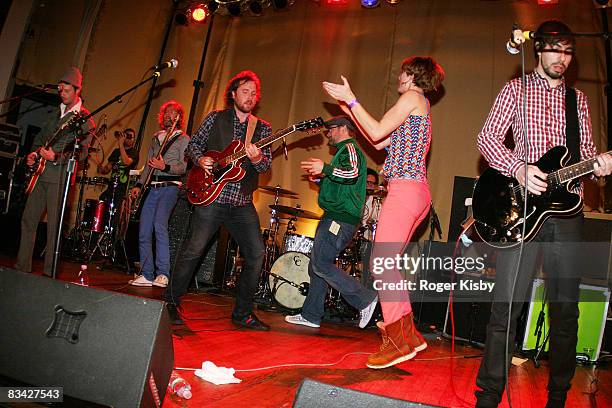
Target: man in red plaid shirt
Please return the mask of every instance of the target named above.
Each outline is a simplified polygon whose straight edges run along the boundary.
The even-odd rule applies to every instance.
[[[582,241],[583,214],[569,218],[549,218],[531,242],[524,245],[520,269],[513,289],[519,255],[518,248],[498,252],[494,301],[489,322],[484,355],[477,378],[477,408],[497,407],[503,394],[508,364],[504,362],[509,306],[512,297],[512,305],[508,345],[511,357],[516,331],[516,322],[521,310],[521,302],[527,301],[538,259],[542,259],[547,281],[550,327],[550,352],[547,408],[564,407],[575,369],[578,322],[578,302],[581,262],[578,242]],[[538,160],[552,147],[566,144],[566,87],[564,76],[574,54],[575,40],[570,28],[560,21],[550,20],[541,24],[537,31],[534,46],[537,62],[536,70],[525,77],[526,108],[523,112],[523,81],[519,78],[508,82],[500,92],[478,137],[478,147],[490,166],[507,176],[515,177],[523,187],[526,183],[530,193],[539,195],[547,190],[546,174],[534,165],[525,165],[524,136],[528,138],[529,149],[526,162],[532,163]],[[580,160],[592,158],[598,154],[592,138],[592,130],[586,95],[576,89]],[[612,170],[612,159],[605,153],[597,158],[594,175],[598,177],[609,175]],[[511,126],[515,146],[513,150],[506,147],[503,142]],[[514,36],[517,43],[525,42],[521,32]],[[576,191],[582,194],[582,186],[578,185]]]

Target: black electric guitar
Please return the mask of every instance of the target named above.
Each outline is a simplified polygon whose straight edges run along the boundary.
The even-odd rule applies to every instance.
[[[579,213],[582,209],[583,203],[580,195],[570,191],[578,178],[593,171],[596,157],[565,167],[571,156],[565,146],[556,146],[548,151],[534,164],[547,175],[546,181],[548,185],[546,192],[539,195],[528,193],[526,218],[524,218],[524,189],[516,179],[502,175],[499,171],[491,168],[486,169],[476,182],[473,193],[472,206],[475,229],[480,237],[491,246],[499,248],[509,248],[530,240],[535,236],[546,219],[553,216],[568,217]],[[525,232],[523,236],[523,226],[525,226]],[[605,154],[612,154],[611,150]]]

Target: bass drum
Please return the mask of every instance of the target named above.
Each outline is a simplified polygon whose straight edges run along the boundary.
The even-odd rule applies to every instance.
[[[278,304],[289,309],[300,309],[304,303],[310,281],[308,272],[309,258],[307,255],[297,252],[287,252],[282,255],[276,260],[272,266],[269,277],[269,282],[272,293]]]

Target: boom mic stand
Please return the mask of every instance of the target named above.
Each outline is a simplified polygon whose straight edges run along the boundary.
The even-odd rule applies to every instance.
[[[56,279],[57,275],[57,267],[61,243],[62,229],[67,202],[71,179],[76,167],[76,159],[81,140],[79,138],[82,132],[82,126],[92,117],[116,102],[120,103],[123,97],[148,82],[161,76],[160,70],[156,70],[152,75],[138,83],[122,93],[117,95],[87,115],[76,119],[70,129],[75,136],[75,141],[73,147],[73,151],[67,165],[66,177],[64,180],[64,188],[62,198],[62,202],[59,209],[59,218],[57,227],[57,231],[55,239],[55,247],[53,255],[52,270],[51,278]]]

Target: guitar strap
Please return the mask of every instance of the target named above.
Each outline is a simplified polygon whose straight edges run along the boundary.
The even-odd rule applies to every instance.
[[[245,137],[245,146],[249,143],[250,143],[255,130],[258,119],[257,117],[251,114],[248,119],[247,129]]]
[[[566,120],[566,144],[571,156],[568,165],[574,164],[580,162],[580,142],[578,118],[577,101],[575,88],[566,87],[566,94],[565,98],[566,106],[565,112]]]
[[[178,131],[178,133],[171,138],[166,144],[164,147],[163,151],[161,151],[161,155],[162,156],[166,153],[175,141],[182,135],[182,131]],[[155,155],[160,154],[160,152],[159,152]]]

